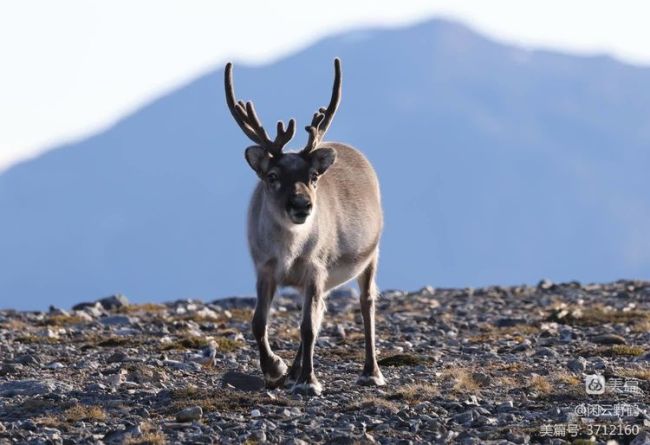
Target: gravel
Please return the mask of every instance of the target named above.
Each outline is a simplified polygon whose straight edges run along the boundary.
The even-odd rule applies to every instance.
[[[268,443],[291,444],[322,443],[370,443],[393,444],[446,443],[479,444],[569,443],[594,436],[595,443],[647,444],[650,418],[645,412],[650,402],[650,282],[622,281],[606,284],[555,283],[545,280],[536,286],[492,287],[473,289],[438,289],[428,286],[413,292],[386,290],[377,301],[377,355],[388,385],[382,388],[357,386],[355,382],[363,366],[363,329],[356,290],[342,288],[331,294],[315,354],[315,369],[324,390],[320,397],[293,396],[286,388],[265,389],[250,324],[255,298],[230,298],[208,302],[187,299],[161,304],[130,304],[124,296],[118,295],[78,304],[69,311],[52,307],[47,312],[0,311],[0,443]],[[275,298],[269,328],[270,346],[288,363],[297,349],[301,301],[297,295],[288,292]],[[579,414],[581,405],[633,403],[641,412],[586,416]],[[641,434],[616,435],[588,434],[588,423],[639,426]],[[604,375],[609,385],[603,395],[587,395],[584,380],[593,374]],[[572,424],[579,425],[577,436],[544,435],[544,427]]]

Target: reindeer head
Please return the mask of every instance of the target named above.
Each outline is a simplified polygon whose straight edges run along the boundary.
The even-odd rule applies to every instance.
[[[283,121],[278,121],[276,137],[272,142],[257,116],[252,102],[236,101],[232,78],[232,64],[228,63],[225,68],[225,90],[227,104],[235,120],[243,131],[255,144],[246,149],[244,157],[263,183],[268,197],[273,206],[273,211],[281,218],[287,217],[293,224],[303,224],[315,209],[317,184],[319,179],[335,161],[337,152],[332,148],[319,146],[331,122],[340,102],[341,92],[341,72],[340,61],[337,57],[334,62],[335,70],[334,86],[328,108],[321,108],[314,114],[311,124],[305,128],[309,135],[307,145],[299,152],[283,152],[283,147],[293,138],[295,131],[295,122],[292,118],[285,128]]]

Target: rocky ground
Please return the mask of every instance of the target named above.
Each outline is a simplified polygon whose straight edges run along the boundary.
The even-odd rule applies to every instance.
[[[534,287],[493,287],[477,289],[423,289],[417,292],[385,291],[378,302],[379,358],[388,385],[381,388],[359,387],[354,384],[362,365],[363,335],[356,294],[348,290],[337,291],[328,299],[328,311],[317,347],[315,366],[324,389],[323,396],[311,398],[291,394],[286,389],[264,389],[249,324],[255,299],[229,299],[206,303],[186,300],[163,304],[134,305],[121,296],[78,305],[71,312],[53,308],[48,312],[0,311],[0,443],[265,443],[549,443],[589,443],[650,444],[650,418],[644,413],[650,401],[650,282],[623,281],[605,285],[555,284],[545,281]],[[300,299],[284,294],[275,300],[270,329],[273,349],[289,361],[297,345]],[[597,373],[605,378],[604,394],[586,394],[585,377]]]

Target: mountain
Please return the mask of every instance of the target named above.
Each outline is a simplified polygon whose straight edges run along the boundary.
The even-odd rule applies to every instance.
[[[271,129],[276,120],[296,116],[302,129],[316,108],[328,102],[332,79],[332,58],[343,58],[343,101],[327,138],[351,143],[364,151],[375,166],[381,179],[386,218],[379,273],[380,287],[461,286],[531,282],[539,279],[601,281],[625,277],[650,278],[650,175],[650,69],[623,64],[605,56],[583,57],[513,47],[491,41],[458,24],[435,20],[407,28],[366,30],[334,36],[272,64],[256,67],[235,64],[235,79],[238,97],[254,100],[262,121]],[[212,298],[234,294],[253,294],[254,276],[245,241],[245,212],[256,177],[244,161],[243,150],[249,143],[230,116],[224,102],[221,66],[211,72],[146,106],[101,133],[82,141],[53,149],[37,159],[17,165],[0,175],[0,307],[40,308],[53,301],[60,306],[121,291],[136,301],[189,297]],[[289,147],[300,148],[307,138],[301,130]]]

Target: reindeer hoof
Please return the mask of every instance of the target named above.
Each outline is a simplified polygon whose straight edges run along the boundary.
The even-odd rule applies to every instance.
[[[357,383],[358,385],[367,386],[383,386],[387,384],[381,372],[380,372],[375,375],[362,375],[358,378]]]
[[[319,396],[322,392],[322,388],[319,382],[314,383],[310,383],[304,382],[306,383],[297,383],[293,386],[292,391],[293,394],[300,394],[310,396]]]
[[[267,388],[276,388],[282,385],[286,377],[287,371],[288,370],[287,366],[282,359],[278,357],[278,360],[273,362],[272,366],[264,374],[265,383]]]

